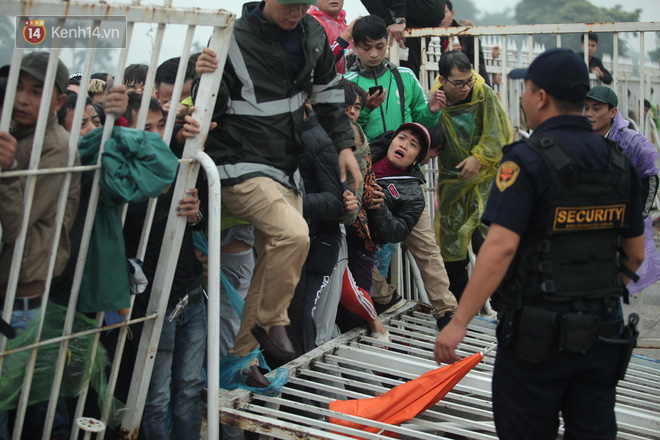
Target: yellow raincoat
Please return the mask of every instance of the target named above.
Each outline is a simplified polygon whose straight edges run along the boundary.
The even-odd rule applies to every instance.
[[[444,261],[459,261],[466,258],[471,235],[478,226],[482,234],[486,236],[487,228],[480,221],[492,185],[496,170],[502,157],[502,147],[512,142],[513,138],[511,125],[505,110],[494,91],[485,85],[485,80],[473,70],[476,79],[469,102],[445,107],[441,113],[439,122],[447,137],[447,144],[439,157],[438,196],[438,211],[435,217],[435,232]],[[471,155],[479,160],[481,167],[476,176],[466,180],[457,180],[460,170],[455,167]],[[439,89],[442,85],[437,78],[432,91]]]

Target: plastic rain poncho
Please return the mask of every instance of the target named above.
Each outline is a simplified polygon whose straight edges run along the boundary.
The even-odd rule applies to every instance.
[[[95,347],[96,335],[90,335],[73,338],[69,341],[59,396],[70,398],[74,398],[86,391],[88,384],[98,392],[98,407],[103,407],[106,398],[111,398],[109,418],[106,422],[111,428],[118,426],[127,410],[124,404],[108,395],[107,380],[105,370],[110,364],[107,352],[101,344]],[[7,411],[17,407],[27,372],[27,365],[32,355],[32,350],[24,350],[7,355],[4,359],[2,374],[0,378],[0,411]],[[43,327],[39,333],[40,320],[35,318],[16,338],[9,341],[6,348],[9,351],[30,345],[40,340],[44,341],[62,336],[62,331],[68,309],[49,301],[44,316]],[[49,401],[61,344],[48,344],[38,349],[28,401],[30,405],[39,402]],[[76,311],[71,333],[74,334],[95,329],[98,322]]]
[[[178,159],[157,133],[152,133],[117,126],[113,128],[112,137],[106,142],[101,163],[101,172],[99,181],[100,193],[81,286],[77,310],[86,313],[116,310],[130,307],[130,291],[125,248],[122,230],[122,211],[125,203],[143,200],[159,196],[175,179],[178,167]],[[96,165],[103,131],[96,129],[85,136],[79,146],[82,165]],[[87,171],[82,174],[81,183],[91,187],[95,171]]]
[[[624,119],[621,114],[617,112],[607,137],[618,143],[622,148],[643,179],[652,175],[658,175],[658,170],[655,161],[658,156],[656,149],[651,142],[642,135],[629,128],[629,122]],[[640,279],[636,282],[630,282],[627,287],[631,295],[637,293],[660,280],[660,258],[653,235],[652,219],[650,215],[645,218],[644,240],[645,244],[643,263],[636,272]]]
[[[254,359],[257,358],[259,367],[270,372],[271,370],[267,364],[259,347],[242,357],[237,357],[233,355],[226,355],[220,359],[220,369],[219,376],[221,389],[233,390],[239,388],[248,390],[255,393],[274,397],[280,395],[283,387],[288,381],[288,370],[285,368],[277,368],[274,375],[271,375],[267,378],[271,385],[265,388],[259,388],[251,387],[246,384],[246,375],[242,372],[249,369]],[[223,287],[229,298],[229,302],[238,316],[242,316],[244,304],[244,300],[223,274],[221,269],[221,282]],[[193,242],[196,249],[206,255],[208,255],[208,242],[206,237],[202,231],[193,231]]]
[[[435,219],[435,231],[444,261],[459,261],[466,258],[471,236],[477,227],[485,237],[488,228],[480,222],[497,168],[502,156],[502,147],[512,142],[513,138],[511,125],[504,108],[493,90],[486,86],[483,78],[473,71],[476,79],[469,102],[445,107],[441,113],[439,122],[447,137],[447,144],[438,159],[439,166],[438,187],[438,209]],[[461,170],[455,167],[471,155],[479,160],[481,167],[476,176],[466,180],[457,180]],[[432,91],[439,89],[442,85],[437,78]]]

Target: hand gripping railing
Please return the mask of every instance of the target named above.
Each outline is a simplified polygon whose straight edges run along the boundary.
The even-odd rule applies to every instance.
[[[216,168],[208,156],[201,151],[205,138],[200,136],[187,140],[182,159],[195,158],[193,164],[185,161],[181,164],[174,190],[172,212],[187,189],[194,187],[200,164],[204,167],[209,179],[209,224],[208,287],[209,299],[208,316],[209,320],[208,347],[208,404],[207,415],[209,439],[219,439],[219,321],[220,315],[219,306],[220,228],[220,184]],[[146,398],[158,344],[179,252],[179,247],[175,245],[181,241],[186,225],[186,218],[169,215],[152,290],[152,294],[147,310],[147,315],[157,312],[158,318],[152,321],[145,321],[127,402],[127,407],[135,409],[127,413],[122,423],[122,432],[125,438],[135,439],[138,432]],[[200,122],[201,133],[208,132],[233,29],[233,25],[222,29],[215,29],[209,47],[218,54],[219,68],[213,75],[202,75],[197,95],[196,107],[192,116]],[[161,295],[152,295],[158,291]]]

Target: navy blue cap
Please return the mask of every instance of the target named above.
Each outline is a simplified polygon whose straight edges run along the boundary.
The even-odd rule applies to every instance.
[[[539,87],[555,98],[570,101],[582,101],[590,87],[588,70],[583,59],[570,50],[562,48],[556,48],[548,50],[537,56],[527,68],[513,69],[508,76],[513,79],[530,79]]]

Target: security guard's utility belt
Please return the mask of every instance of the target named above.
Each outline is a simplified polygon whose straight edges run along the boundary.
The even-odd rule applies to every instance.
[[[517,315],[516,344],[516,353],[521,360],[532,363],[540,363],[556,352],[577,353],[586,353],[598,339],[609,339],[613,340],[619,337],[622,324],[620,319],[604,321],[599,321],[596,315],[583,313],[564,313],[526,305]]]

